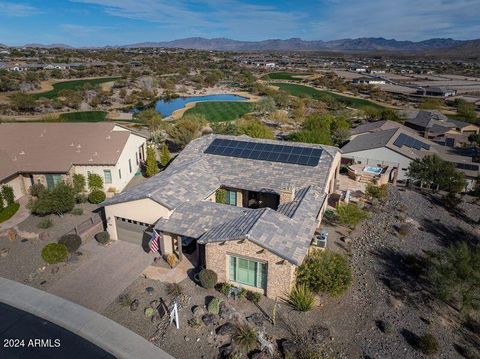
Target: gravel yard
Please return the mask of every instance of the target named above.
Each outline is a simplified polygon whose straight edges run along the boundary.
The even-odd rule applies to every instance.
[[[479,205],[463,203],[461,212],[449,212],[428,195],[423,195],[415,191],[392,188],[387,203],[377,205],[370,214],[370,218],[350,234],[344,227],[335,228],[339,238],[347,233],[352,242],[335,245],[334,250],[350,254],[354,277],[354,283],[344,296],[337,299],[319,298],[319,305],[307,314],[294,311],[282,300],[277,306],[275,327],[271,323],[273,301],[264,297],[258,307],[245,299],[226,299],[224,295],[213,289],[207,290],[197,286],[189,279],[182,282],[183,292],[180,312],[180,331],[168,323],[168,314],[162,319],[155,317],[153,321],[145,316],[144,311],[151,303],[156,307],[161,297],[168,306],[173,297],[167,293],[167,284],[140,277],[123,293],[138,301],[138,309],[134,311],[114,301],[103,314],[150,340],[177,358],[216,358],[230,348],[231,335],[223,333],[227,328],[221,325],[236,322],[226,315],[233,310],[234,318],[242,320],[255,313],[261,323],[255,324],[259,331],[264,331],[278,353],[286,339],[291,339],[296,333],[320,343],[323,357],[348,358],[418,358],[425,357],[410,344],[414,339],[428,331],[435,335],[439,341],[441,358],[460,357],[454,345],[465,345],[467,340],[478,346],[478,337],[463,328],[458,312],[434,299],[405,268],[409,255],[420,256],[429,251],[435,251],[442,248],[458,239],[478,239],[478,224],[474,223],[480,215]],[[227,310],[212,318],[213,323],[206,325],[201,319],[206,311],[204,307],[213,295],[220,298],[226,303]],[[410,232],[402,237],[396,231],[401,222],[411,224]],[[379,321],[388,322],[388,334],[381,331]],[[200,325],[193,327],[187,323],[196,317]],[[320,328],[313,337],[308,331],[314,327]],[[152,295],[147,293],[146,288],[153,289]]]
[[[82,245],[76,255],[72,255],[68,262],[54,265],[47,265],[43,260],[41,256],[41,250],[46,244],[55,242],[64,234],[68,232],[76,225],[89,218],[96,206],[86,203],[76,206],[82,208],[85,212],[81,215],[77,215],[67,214],[61,217],[53,215],[43,217],[31,216],[17,226],[17,238],[13,241],[8,238],[5,233],[0,233],[0,250],[5,250],[7,254],[0,256],[0,276],[20,282],[32,286],[45,289],[64,274],[76,269],[81,262],[88,258],[92,251]],[[50,218],[53,222],[53,226],[47,229],[42,229],[38,228],[38,223],[46,218]]]

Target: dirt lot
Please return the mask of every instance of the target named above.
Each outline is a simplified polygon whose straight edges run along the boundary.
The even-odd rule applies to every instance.
[[[265,332],[278,353],[286,339],[290,339],[296,334],[305,337],[312,336],[307,331],[314,327],[328,328],[316,332],[315,340],[320,343],[322,357],[353,358],[420,358],[425,357],[411,345],[418,336],[428,331],[434,334],[439,341],[441,358],[460,357],[454,345],[479,346],[479,337],[463,327],[459,313],[442,302],[437,301],[412,275],[406,267],[408,255],[421,256],[430,251],[436,251],[459,239],[478,240],[479,232],[477,221],[480,214],[479,205],[463,204],[459,212],[449,212],[440,205],[435,197],[431,198],[410,190],[402,191],[393,188],[387,203],[377,205],[366,222],[350,234],[344,227],[337,227],[338,239],[334,244],[335,250],[349,254],[354,274],[354,284],[341,299],[319,298],[319,306],[309,313],[294,312],[285,302],[280,302],[277,308],[275,327],[271,322],[273,301],[263,297],[258,307],[245,299],[233,300],[214,290],[206,290],[197,286],[190,278],[182,282],[184,293],[181,300],[183,307],[180,311],[180,331],[168,324],[168,315],[153,322],[145,317],[144,310],[153,300],[155,307],[161,297],[168,306],[173,298],[167,293],[166,284],[139,277],[124,293],[139,301],[138,309],[134,312],[116,302],[110,305],[103,314],[152,341],[177,358],[217,358],[221,352],[230,348],[231,336],[216,334],[222,324],[234,322],[227,314],[233,310],[227,310],[214,318],[212,324],[207,325],[201,322],[198,328],[193,328],[186,322],[205,311],[204,307],[213,295],[225,300],[227,309],[233,307],[235,320],[243,320],[255,313],[261,323],[254,324],[258,330]],[[397,234],[396,228],[402,221],[411,224],[410,233],[402,237]],[[392,327],[391,334],[382,333],[377,324],[380,320],[390,323]],[[351,244],[340,239],[344,235],[352,239]],[[148,286],[153,289],[152,295],[147,293]],[[200,307],[194,316],[193,308]],[[397,285],[393,287],[395,277]]]

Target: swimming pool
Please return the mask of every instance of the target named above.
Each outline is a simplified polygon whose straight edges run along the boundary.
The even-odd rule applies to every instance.
[[[363,170],[365,172],[377,175],[380,175],[382,172],[382,168],[380,167],[365,166]]]
[[[195,96],[185,97],[181,97],[169,100],[160,100],[156,102],[155,107],[156,110],[166,117],[171,115],[175,111],[185,107],[186,104],[193,102],[218,101],[244,101],[248,99],[242,96],[230,94],[214,94],[216,95]]]

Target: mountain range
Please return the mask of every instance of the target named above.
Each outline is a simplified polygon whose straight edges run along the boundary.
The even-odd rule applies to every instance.
[[[327,41],[317,40],[309,41],[298,38],[282,39],[271,39],[259,41],[246,41],[234,40],[226,38],[214,38],[210,39],[199,37],[188,38],[161,42],[146,42],[112,46],[105,46],[111,48],[134,48],[149,47],[178,48],[204,50],[233,51],[241,52],[248,51],[393,51],[400,52],[404,51],[419,52],[431,52],[446,51],[453,54],[467,55],[471,53],[478,55],[480,52],[480,39],[474,40],[456,40],[449,38],[437,38],[420,41],[400,41],[393,39],[386,39],[381,37],[369,38],[345,39]],[[40,44],[27,44],[26,47],[50,48],[71,48],[71,46],[63,44],[52,44],[48,45]]]

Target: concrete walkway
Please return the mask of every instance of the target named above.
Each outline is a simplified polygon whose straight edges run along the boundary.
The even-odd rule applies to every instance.
[[[15,227],[22,222],[27,218],[30,216],[30,212],[27,207],[28,203],[28,196],[23,196],[17,201],[20,205],[19,210],[15,213],[16,214],[6,221],[1,223],[0,226],[0,233],[9,229]]]
[[[55,282],[47,290],[51,293],[81,305],[97,312],[101,312],[112,302],[136,279],[141,275],[145,268],[149,266],[153,261],[154,255],[145,253],[140,246],[127,242],[118,240],[106,247],[101,247],[95,248],[96,252],[77,269]],[[96,245],[94,242],[90,242],[86,245]]]
[[[61,327],[78,336],[83,338],[116,357],[128,359],[149,359],[153,358],[164,359],[174,358],[167,353],[133,332],[105,317],[81,306],[37,289],[0,277],[0,302],[48,321]],[[0,357],[10,357],[2,355],[2,347],[0,347]],[[28,328],[24,334],[28,334],[32,328]],[[60,344],[68,345],[68,341]],[[78,354],[69,357],[78,357]],[[53,354],[50,358],[56,358]]]

